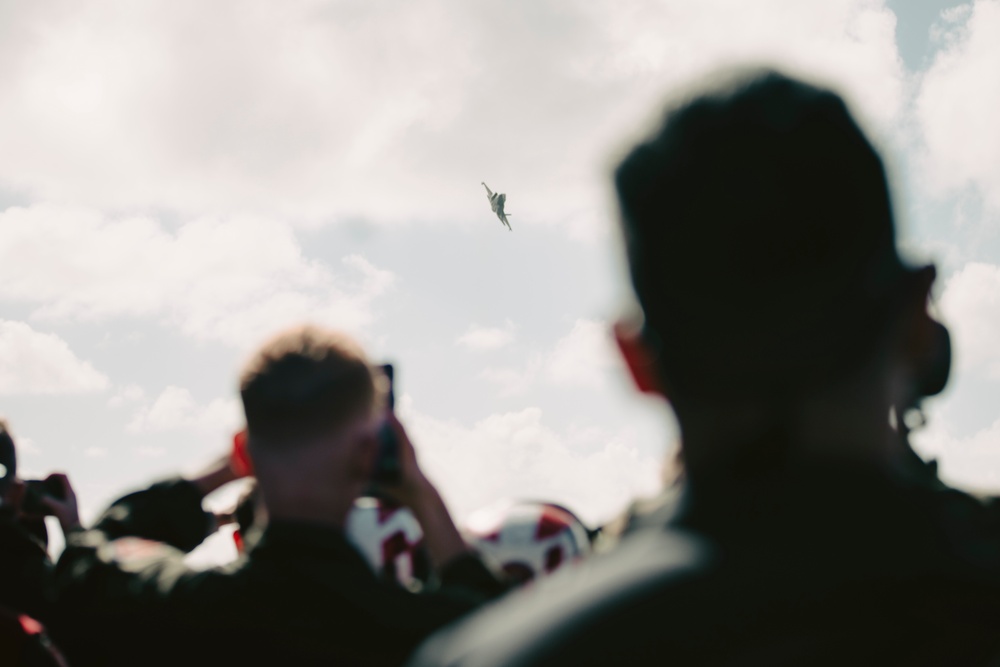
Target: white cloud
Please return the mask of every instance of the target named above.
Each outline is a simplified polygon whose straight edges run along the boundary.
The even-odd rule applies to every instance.
[[[515,325],[508,319],[503,327],[483,327],[473,323],[467,331],[455,340],[458,345],[475,350],[491,350],[504,347],[512,343],[515,338]]]
[[[198,404],[189,390],[174,386],[167,386],[151,404],[141,407],[133,416],[126,429],[133,434],[185,430],[230,435],[240,425],[242,418],[242,410],[237,399],[218,398],[203,406]]]
[[[480,372],[480,377],[493,384],[497,385],[501,396],[511,396],[524,393],[533,386],[544,364],[543,356],[533,353],[523,365],[516,367],[489,367]]]
[[[129,384],[119,388],[117,392],[108,400],[108,406],[114,408],[119,408],[126,404],[139,402],[145,398],[145,392],[140,385],[133,384]]]
[[[54,334],[38,332],[23,322],[0,320],[0,395],[59,394],[76,394],[104,391],[109,385],[109,379],[93,367],[89,362],[79,359],[64,340]]]
[[[32,438],[20,436],[15,432],[14,437],[17,450],[18,466],[18,476],[23,479],[40,479],[48,474],[45,451],[37,445]]]
[[[38,456],[42,454],[42,450],[36,445],[33,439],[22,437],[16,437],[16,443],[19,456],[20,455],[24,454],[32,456]]]
[[[471,12],[463,0],[390,1],[381,3],[295,2],[254,4],[224,0],[207,5],[189,0],[155,0],[138,6],[127,0],[37,0],[6,11],[0,35],[0,181],[45,199],[116,208],[147,207],[218,213],[240,211],[320,222],[336,217],[369,216],[376,219],[469,220],[470,211],[491,220],[478,184],[481,179],[511,195],[509,207],[523,223],[546,222],[576,230],[601,225],[607,214],[601,195],[607,151],[649,114],[668,88],[721,64],[760,59],[816,74],[845,88],[865,114],[887,127],[897,114],[902,94],[902,67],[894,41],[895,17],[882,0],[760,0],[750,3],[733,0],[631,0],[482,2]]]
[[[188,336],[246,346],[282,327],[307,318],[354,332],[364,328],[373,320],[372,301],[393,286],[394,274],[376,267],[358,254],[343,258],[343,270],[335,273],[322,263],[305,257],[294,233],[287,225],[257,217],[199,218],[171,230],[147,217],[108,218],[91,209],[39,205],[28,208],[12,208],[0,214],[0,299],[34,305],[31,317],[40,320],[90,320],[124,316],[147,317],[178,328]]]
[[[1000,125],[996,119],[1000,110],[1000,0],[976,0],[972,3],[945,11],[935,33],[942,46],[921,82],[916,108],[926,148],[923,164],[929,182],[939,193],[959,191],[970,185],[976,188],[993,209],[1000,210]]]
[[[610,328],[606,322],[597,320],[578,319],[569,333],[557,342],[547,361],[545,370],[547,378],[554,384],[566,386],[600,387],[606,380],[608,370],[620,365],[620,360],[615,348]]]
[[[162,458],[166,453],[166,449],[161,447],[149,446],[144,445],[136,448],[136,453],[140,456],[148,458]]]
[[[96,447],[89,447],[84,450],[84,456],[91,458],[103,458],[108,455],[108,451],[106,448]]]
[[[952,435],[953,430],[945,420],[938,418],[931,420],[927,428],[914,433],[913,438],[915,445],[924,456],[938,460],[942,477],[946,481],[962,488],[995,494],[1000,486],[1000,418],[988,426],[967,437],[959,438]]]
[[[983,373],[994,379],[1000,379],[1000,280],[1000,266],[975,262],[967,264],[947,280],[939,302],[941,313],[952,334],[956,364],[962,373]]]
[[[552,349],[543,354],[532,353],[523,365],[516,367],[487,368],[479,376],[499,386],[502,395],[513,395],[525,392],[540,380],[552,385],[564,387],[569,386],[594,389],[604,385],[613,369],[621,367],[621,363],[613,342],[610,328],[605,321],[580,318],[575,321],[569,333],[557,341]]]
[[[626,436],[604,433],[603,444],[594,444],[595,432],[561,434],[544,424],[542,411],[537,408],[492,415],[471,425],[439,419],[417,412],[407,398],[400,403],[400,413],[415,444],[421,465],[446,496],[459,519],[502,498],[540,499],[563,503],[592,523],[607,520],[637,496],[655,493],[659,483],[660,462],[642,454]]]
[[[607,53],[593,52],[577,60],[579,76],[602,75],[606,77],[657,75],[677,80],[700,74],[725,63],[770,62],[792,71],[820,77],[842,87],[868,118],[884,123],[894,118],[901,108],[903,96],[902,65],[895,42],[896,16],[879,0],[836,0],[820,3],[768,0],[750,5],[729,0],[712,0],[697,3],[628,1],[587,4],[593,22],[604,25]]]

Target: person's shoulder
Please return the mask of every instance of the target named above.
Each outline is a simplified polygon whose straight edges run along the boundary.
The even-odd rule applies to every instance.
[[[37,536],[30,532],[20,523],[11,517],[0,517],[0,543],[3,547],[0,551],[0,558],[7,557],[21,557],[28,555],[48,558],[45,549]]]
[[[662,592],[683,586],[686,582],[699,578],[713,560],[711,549],[701,540],[680,531],[649,530],[629,538],[612,552],[596,555],[574,567],[567,568],[503,599],[432,639],[415,655],[410,665],[529,665],[544,661],[556,651],[563,656],[596,650],[613,652],[612,642],[622,641],[622,628],[632,637],[648,636],[663,619],[647,616],[648,603],[662,601]]]

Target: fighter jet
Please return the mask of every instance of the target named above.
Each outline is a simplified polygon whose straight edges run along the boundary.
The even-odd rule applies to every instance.
[[[511,231],[513,231],[508,221],[508,214],[504,212],[504,207],[506,199],[506,195],[502,193],[493,193],[483,181],[482,184],[486,190],[491,206],[492,211],[496,214],[500,221]]]

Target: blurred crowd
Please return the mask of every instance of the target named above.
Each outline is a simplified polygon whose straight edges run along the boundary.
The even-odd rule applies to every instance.
[[[392,367],[374,365],[358,342],[335,330],[304,324],[279,332],[249,356],[238,379],[246,425],[198,475],[169,477],[115,500],[91,526],[82,525],[72,482],[62,473],[31,481],[18,476],[16,440],[9,424],[0,420],[0,665],[845,665],[1000,665],[1000,515],[994,502],[947,487],[909,445],[909,429],[920,421],[922,400],[944,389],[952,360],[948,330],[927,311],[936,269],[906,264],[897,251],[892,208],[882,160],[837,93],[770,70],[742,70],[722,74],[674,96],[655,131],[630,151],[614,172],[624,244],[639,310],[615,325],[615,338],[638,391],[665,398],[681,429],[676,471],[656,498],[639,499],[606,526],[587,526],[568,508],[540,499],[504,500],[457,526],[393,408]],[[190,568],[184,556],[229,524],[239,555],[232,563],[206,569]],[[203,508],[204,497],[239,479],[246,489],[235,506],[220,514]],[[57,519],[66,545],[55,563],[47,551],[46,516]]]

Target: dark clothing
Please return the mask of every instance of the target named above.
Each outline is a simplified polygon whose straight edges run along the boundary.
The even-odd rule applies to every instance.
[[[43,626],[32,617],[0,606],[0,664],[11,667],[67,667],[63,656],[50,640]]]
[[[379,583],[368,565],[338,529],[302,523],[272,521],[247,555],[224,567],[202,571],[191,571],[181,560],[183,552],[196,546],[209,533],[210,523],[194,485],[175,479],[123,498],[112,505],[93,530],[71,534],[57,567],[61,605],[76,618],[64,642],[72,664],[279,665],[366,665],[399,664],[424,637],[502,590],[499,583],[476,557],[462,557],[445,568],[438,592],[417,595]]]
[[[53,592],[52,585],[52,564],[43,543],[19,521],[4,513],[0,518],[0,605],[9,609],[46,622],[50,618]]]
[[[629,535],[615,551],[598,556],[475,615],[434,637],[416,654],[410,665],[460,665],[464,666],[638,664],[705,665],[978,665],[1000,656],[1000,535],[992,511],[965,494],[913,486],[857,470],[791,470],[752,481],[710,480],[687,484],[666,524]]]

